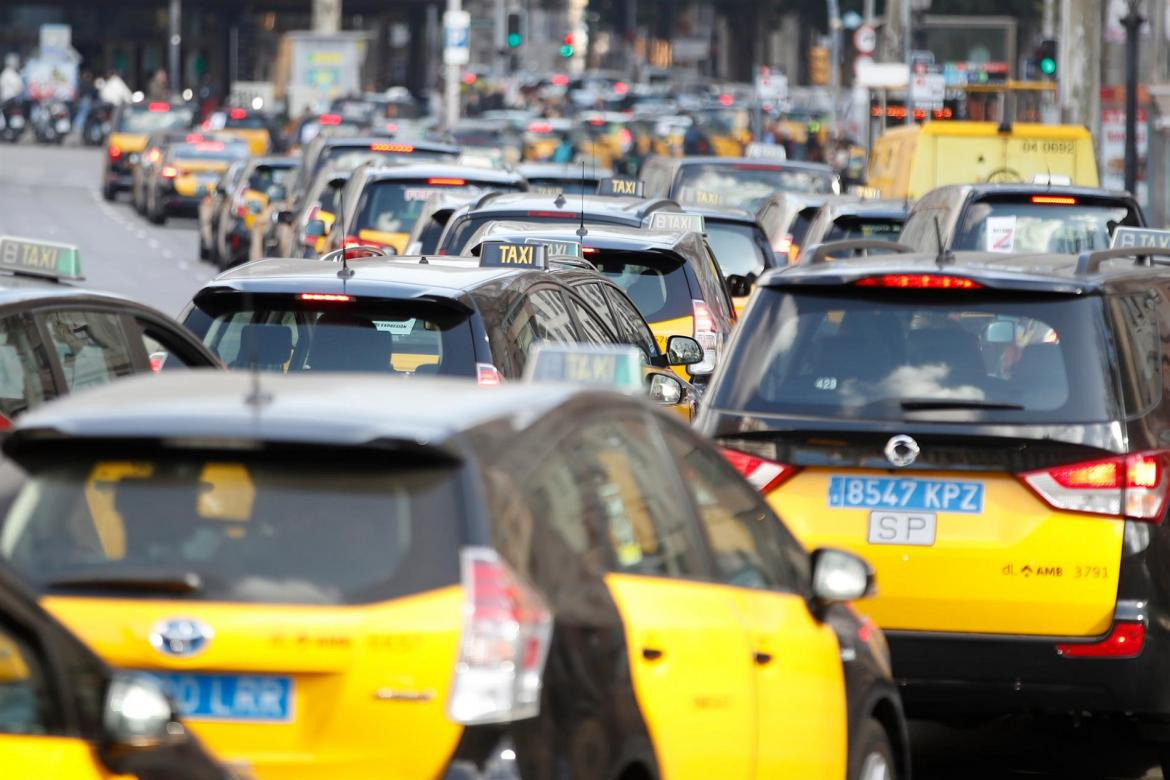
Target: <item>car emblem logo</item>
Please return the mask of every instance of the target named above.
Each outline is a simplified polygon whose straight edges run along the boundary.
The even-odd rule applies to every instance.
[[[215,634],[210,626],[198,620],[187,618],[173,618],[160,621],[154,626],[149,638],[152,646],[164,654],[181,657],[192,656],[204,650]]]
[[[884,453],[891,464],[896,467],[902,468],[912,465],[920,454],[920,447],[914,439],[906,435],[898,435],[891,438],[885,446]]]

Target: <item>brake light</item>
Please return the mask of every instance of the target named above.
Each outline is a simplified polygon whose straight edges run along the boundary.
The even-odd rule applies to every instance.
[[[1043,500],[1053,508],[1160,524],[1165,516],[1170,495],[1170,450],[1158,450],[1105,458],[1023,473],[1018,477]]]
[[[596,247],[583,247],[582,250],[583,254],[595,254],[600,250]]]
[[[1057,644],[1057,654],[1067,658],[1132,658],[1140,655],[1144,647],[1146,628],[1144,622],[1117,621],[1114,625],[1109,635],[1101,641],[1087,644],[1081,643]]]
[[[156,113],[162,112],[166,112],[170,110],[170,105],[165,102],[153,102],[148,104],[148,111]]]
[[[185,138],[185,143],[199,143],[204,141],[204,135],[197,133],[189,133]]]
[[[867,287],[897,288],[910,289],[981,289],[983,285],[973,280],[954,276],[935,274],[884,274],[884,275],[865,277],[854,282],[854,286]]]
[[[122,155],[122,151],[119,147],[115,146],[110,146],[108,150],[108,154],[111,159],[119,159]]]
[[[736,470],[740,472],[755,489],[762,494],[767,494],[800,471],[798,467],[780,463],[754,455],[720,446],[721,453]]]
[[[243,119],[247,116],[246,111],[242,108],[233,108],[229,113],[229,117],[236,120]]]
[[[447,712],[452,720],[465,725],[506,722],[533,717],[539,713],[543,671],[551,642],[552,614],[540,596],[520,579],[493,549],[475,546],[461,550],[461,566],[464,601],[463,628]]]
[[[161,168],[160,174],[163,178],[172,179],[176,178],[179,174],[178,169],[172,165],[168,165]]]
[[[333,126],[340,125],[342,121],[342,116],[335,114],[324,114],[319,117],[318,121],[320,125]]]
[[[452,178],[435,177],[427,179],[427,184],[441,186],[465,186],[467,182],[465,179],[459,178]]]
[[[740,163],[733,166],[734,170],[767,171],[780,171],[782,169],[774,165],[755,163]]]
[[[155,164],[161,157],[161,150],[156,147],[149,150],[145,156],[147,164]]]
[[[703,348],[704,353],[702,362],[690,366],[688,370],[692,375],[709,374],[713,372],[717,364],[722,344],[722,333],[718,332],[715,319],[708,305],[703,300],[692,300],[693,336]]]
[[[415,149],[414,145],[400,144],[370,144],[370,151],[397,153],[413,153]]]
[[[1054,205],[1077,205],[1077,198],[1069,196],[1056,196],[1039,195],[1033,196],[1030,199],[1033,204]]]
[[[568,75],[559,73],[553,75],[551,79],[552,84],[556,86],[566,86],[570,83],[570,79]]]
[[[529,124],[528,128],[528,132],[536,134],[547,134],[552,132],[552,127],[550,123],[546,122],[534,122]]]
[[[300,300],[311,302],[352,302],[354,297],[344,294],[312,293],[303,293],[298,296]]]
[[[554,211],[528,211],[528,217],[539,218],[568,219],[576,219],[580,216],[577,212]]]
[[[502,376],[496,367],[492,364],[476,363],[477,375],[477,383],[482,386],[499,386],[502,382]]]
[[[727,107],[733,105],[734,99],[732,95],[726,93],[719,96],[719,102],[722,106]]]

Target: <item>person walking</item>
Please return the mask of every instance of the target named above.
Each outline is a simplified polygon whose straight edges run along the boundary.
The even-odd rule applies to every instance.
[[[24,81],[19,71],[19,57],[14,54],[10,54],[5,57],[5,67],[0,73],[0,105],[22,96],[25,88]]]
[[[170,93],[167,74],[164,69],[158,68],[148,84],[147,94],[147,98],[152,101],[167,101],[170,97]]]

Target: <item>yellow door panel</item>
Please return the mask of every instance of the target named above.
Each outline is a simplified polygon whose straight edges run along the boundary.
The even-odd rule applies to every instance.
[[[399,777],[437,777],[455,749],[463,728],[449,720],[445,710],[458,650],[463,600],[462,588],[452,587],[373,605],[328,607],[60,597],[45,598],[44,605],[115,667],[159,672],[284,676],[292,680],[292,719],[287,722],[249,722],[188,718],[189,724],[214,753],[230,763],[247,765],[259,780],[318,777],[384,778],[390,766]],[[160,620],[177,617],[198,618],[215,632],[205,650],[188,658],[165,655],[150,645],[150,632]]]
[[[80,739],[58,737],[0,734],[0,775],[7,780],[112,780],[116,778],[133,779],[128,776],[111,774],[105,769],[92,746]]]
[[[660,350],[665,353],[667,341],[671,335],[681,335],[690,337],[694,335],[694,321],[691,315],[673,319],[654,322],[648,320],[648,323]],[[690,381],[691,377],[684,366],[676,366],[671,369],[683,379]]]
[[[891,472],[879,471],[806,469],[767,496],[770,503],[807,548],[833,545],[863,555],[877,570],[878,595],[859,606],[885,629],[1061,636],[1095,636],[1109,628],[1115,605],[1124,527],[1122,521],[1053,510],[1009,474],[897,472],[896,477],[980,481],[985,485],[982,514],[936,513],[935,541],[931,546],[869,544],[870,509],[829,508],[828,497],[830,474],[890,477]]]
[[[838,640],[831,628],[813,619],[803,598],[793,594],[736,588],[732,595],[749,632],[749,640],[756,655],[755,674],[757,693],[757,778],[845,778],[848,753],[848,724],[844,677]]]
[[[398,254],[403,254],[410,234],[406,233],[382,231],[370,229],[361,229],[358,234],[358,238],[393,247]]]
[[[755,760],[755,700],[751,655],[746,632],[738,618],[728,588],[710,584],[623,574],[608,574],[605,580],[623,618],[635,695],[652,740],[663,780],[752,777]]]

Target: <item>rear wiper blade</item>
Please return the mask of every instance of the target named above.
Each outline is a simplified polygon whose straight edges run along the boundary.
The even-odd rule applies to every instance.
[[[159,592],[171,594],[188,594],[202,591],[204,586],[203,580],[196,572],[170,572],[155,570],[125,570],[101,572],[80,572],[60,577],[49,581],[45,586],[50,589],[73,590],[115,590],[124,591]]]
[[[978,410],[1025,410],[1024,406],[1019,404],[973,399],[945,398],[937,398],[935,399],[907,399],[900,401],[901,409],[908,411],[953,410],[971,409]]]

